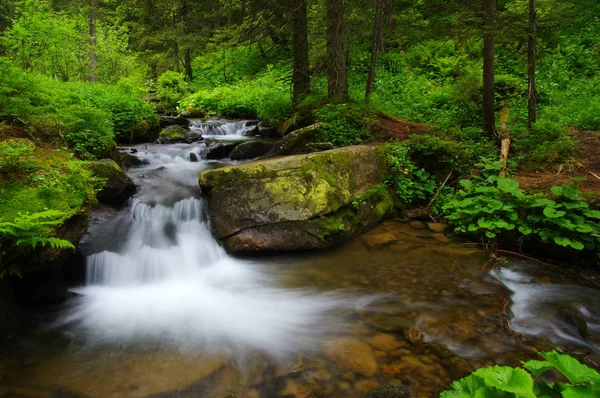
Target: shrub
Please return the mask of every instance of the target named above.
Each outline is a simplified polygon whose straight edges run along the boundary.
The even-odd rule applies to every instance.
[[[17,172],[26,169],[28,164],[25,160],[24,157],[33,153],[33,144],[27,140],[9,139],[4,141],[0,141],[0,173],[5,174]]]
[[[372,109],[364,105],[355,103],[343,103],[341,104],[328,104],[314,110],[313,113],[317,122],[324,123],[324,127],[320,129],[317,135],[317,140],[323,142],[330,142],[336,146],[342,146],[355,145],[370,137],[370,133],[369,128],[374,122],[375,115]]]
[[[166,71],[157,79],[157,96],[166,113],[177,113],[179,100],[180,102],[186,94],[187,90],[187,86],[184,80],[184,76],[179,73],[171,71]]]

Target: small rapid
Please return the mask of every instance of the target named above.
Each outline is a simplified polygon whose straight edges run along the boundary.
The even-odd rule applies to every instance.
[[[256,261],[231,258],[211,235],[202,197],[197,185],[198,175],[214,163],[206,161],[192,162],[188,160],[191,152],[201,155],[207,150],[204,143],[164,145],[151,144],[139,146],[137,154],[145,164],[128,172],[140,188],[125,208],[86,237],[87,242],[97,242],[96,250],[87,257],[86,285],[72,290],[80,295],[62,319],[61,324],[68,324],[94,344],[143,345],[154,344],[182,349],[195,349],[205,351],[257,350],[277,356],[301,350],[310,350],[332,327],[328,315],[348,303],[337,294],[320,294],[304,289],[281,288],[270,276],[267,268]],[[242,132],[241,123],[207,125],[217,134],[229,140],[231,131]]]

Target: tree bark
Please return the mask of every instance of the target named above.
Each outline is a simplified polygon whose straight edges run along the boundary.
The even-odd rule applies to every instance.
[[[90,19],[89,23],[90,27],[90,67],[89,82],[96,82],[96,68],[97,64],[96,55],[96,0],[89,0],[90,12]]]
[[[495,116],[494,111],[495,107],[494,94],[494,38],[496,8],[496,0],[483,0],[484,35],[483,56],[483,116],[484,130],[490,135],[494,135],[496,131],[495,126]]]
[[[309,62],[308,28],[307,25],[307,0],[292,0],[293,39],[293,75],[292,79],[293,85],[293,93],[292,97],[295,104],[305,95],[309,93],[310,87]]]
[[[537,16],[535,4],[535,0],[529,0],[529,25],[528,48],[528,128],[531,130],[533,124],[537,122],[536,105],[536,62],[537,40]]]
[[[328,94],[329,98],[342,101],[348,99],[347,61],[344,41],[345,37],[344,32],[344,15],[343,0],[327,0],[326,22],[327,28],[327,65],[328,87]]]
[[[188,46],[185,51],[184,58],[184,65],[185,69],[186,79],[189,82],[193,80],[193,73],[191,61],[191,50]]]
[[[370,66],[367,81],[365,95],[365,103],[369,104],[372,88],[376,73],[376,69],[378,54],[382,47],[383,37],[383,13],[382,0],[376,0],[375,8],[373,41],[372,45]]]

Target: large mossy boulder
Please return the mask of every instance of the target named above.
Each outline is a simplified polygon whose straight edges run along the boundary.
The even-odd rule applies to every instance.
[[[385,156],[382,149],[371,146],[352,146],[321,153],[255,161],[244,164],[205,171],[200,176],[200,185],[208,200],[208,209],[213,234],[233,252],[239,253],[269,250],[282,251],[328,247],[373,226],[394,212],[393,199],[383,183],[385,178]]]
[[[270,151],[263,156],[266,157],[271,157],[289,155],[299,153],[303,147],[315,140],[316,132],[323,126],[319,122],[312,125],[301,129],[300,129],[288,134],[277,142]]]
[[[95,176],[106,180],[104,186],[96,195],[98,201],[110,204],[120,204],[132,196],[136,192],[136,187],[134,183],[123,171],[116,162],[110,159],[101,159],[103,160],[88,162],[87,166]]]

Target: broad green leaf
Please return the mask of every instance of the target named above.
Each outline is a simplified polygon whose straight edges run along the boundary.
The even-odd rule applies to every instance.
[[[501,191],[509,193],[518,190],[519,183],[515,180],[507,178],[502,178],[498,180],[497,185],[498,187]]]
[[[471,189],[473,185],[472,181],[465,179],[459,181],[460,186],[467,190],[469,190]]]
[[[576,202],[564,202],[562,203],[565,208],[570,210],[575,209],[580,209],[585,208],[585,209],[589,208],[589,206],[586,202],[580,201]]]
[[[586,212],[583,214],[587,217],[593,218],[600,219],[600,211],[598,210],[591,210]]]
[[[532,205],[532,207],[540,207],[542,206],[553,207],[557,204],[556,203],[555,201],[550,199],[543,198],[541,199],[535,199]]]
[[[600,397],[600,385],[578,385],[574,386],[566,386],[561,395],[565,398],[585,398]]]
[[[572,185],[564,185],[562,195],[570,199],[575,200],[580,199],[580,197],[581,191],[574,186]]]
[[[537,377],[549,370],[554,366],[547,361],[533,360],[528,361],[521,361],[523,367],[529,371]]]
[[[544,216],[545,216],[548,218],[558,218],[563,217],[566,213],[567,212],[561,211],[557,211],[553,208],[549,207],[545,207],[543,211]]]
[[[456,391],[460,391],[464,393],[463,397],[475,397],[475,393],[480,389],[485,388],[485,383],[483,379],[473,374],[465,377],[452,383],[451,388]]]
[[[550,190],[553,194],[558,196],[562,196],[564,189],[563,187],[559,186],[553,186]]]
[[[474,374],[484,379],[486,384],[497,388],[502,391],[511,392],[517,394],[518,397],[527,398],[535,398],[535,394],[533,392],[533,381],[529,373],[522,369],[503,366],[493,366],[495,367],[481,368],[474,372]]]
[[[554,351],[539,353],[543,357],[555,367],[573,384],[591,382],[595,382],[600,383],[600,375],[594,370],[582,364],[574,358],[567,355],[560,354],[553,350]]]
[[[561,246],[568,247],[572,245],[572,241],[569,238],[561,236],[555,236],[553,239],[555,243]]]

